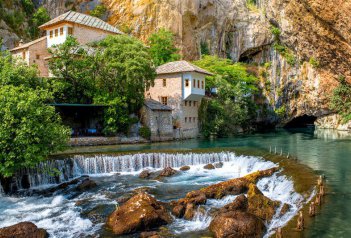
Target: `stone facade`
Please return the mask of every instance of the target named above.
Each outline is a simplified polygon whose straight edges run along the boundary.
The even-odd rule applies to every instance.
[[[158,102],[153,100],[147,99],[144,106],[141,110],[141,118],[142,124],[150,128],[151,132],[151,136],[150,141],[164,141],[173,140],[174,136],[172,120],[172,109]],[[150,100],[151,102],[154,105],[150,105]]]
[[[156,77],[154,86],[148,89],[145,94],[146,98],[150,98],[164,104],[169,106],[173,109],[172,114],[173,125],[175,130],[174,135],[176,139],[194,138],[199,136],[199,119],[198,112],[202,99],[205,94],[205,78],[208,73],[190,72],[162,73],[165,71],[161,71]]]
[[[15,58],[21,59],[22,60],[28,65],[33,65],[33,64],[37,65],[39,71],[41,76],[43,77],[47,77],[48,75],[48,66],[46,60],[44,59],[50,56],[46,46],[47,44],[46,37],[44,37],[29,43],[21,45],[11,50],[11,52]]]

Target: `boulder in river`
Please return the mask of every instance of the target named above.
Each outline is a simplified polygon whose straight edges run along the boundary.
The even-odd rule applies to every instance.
[[[22,222],[15,225],[3,228],[0,228],[0,238],[45,238],[49,237],[49,236],[45,229],[41,229],[39,228],[34,224],[30,222]]]
[[[182,171],[186,171],[190,170],[190,166],[183,166],[178,170]]]
[[[174,175],[178,173],[179,172],[170,167],[165,167],[167,168],[163,169],[159,175],[159,177],[169,177]]]
[[[214,167],[217,168],[222,168],[223,166],[223,162],[218,162],[214,164]]]
[[[212,164],[208,164],[203,167],[203,168],[207,170],[214,170],[215,168],[216,167]]]
[[[236,211],[232,211],[230,212],[222,213],[216,216],[212,221],[209,228],[212,233],[213,233],[215,238],[241,237],[249,237],[256,238],[263,237],[265,230],[265,226],[263,221],[259,218],[252,214],[246,212]]]
[[[97,186],[96,182],[90,179],[91,178],[87,178],[83,180],[77,185],[76,189],[77,191],[81,191],[81,192],[89,190],[96,187]]]
[[[162,203],[158,202],[154,197],[145,193],[140,193],[134,196],[121,206],[116,209],[107,219],[107,226],[111,228],[114,234],[118,235],[127,234],[133,233],[139,231],[147,231],[169,223],[173,220]]]
[[[260,178],[272,176],[271,175],[279,169],[277,167],[266,170],[260,171],[258,171],[250,174],[240,178],[233,179],[212,185],[204,188],[199,191],[203,192],[206,196],[206,198],[211,198],[220,199],[227,195],[238,195],[247,192],[250,184],[255,184]]]
[[[151,176],[151,172],[148,170],[144,170],[139,174],[139,178],[144,179],[149,178]]]
[[[270,221],[273,217],[276,212],[276,209],[282,204],[278,201],[274,201],[263,195],[263,193],[259,190],[255,184],[249,184],[249,189],[247,194],[248,198],[248,212],[249,212],[266,221]]]

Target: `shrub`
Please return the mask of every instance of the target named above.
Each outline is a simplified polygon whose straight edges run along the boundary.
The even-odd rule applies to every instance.
[[[139,135],[146,139],[150,139],[151,137],[151,131],[149,127],[145,126],[144,126],[140,128],[139,131]]]
[[[318,60],[313,57],[312,56],[309,60],[309,62],[313,68],[318,68],[320,64]]]

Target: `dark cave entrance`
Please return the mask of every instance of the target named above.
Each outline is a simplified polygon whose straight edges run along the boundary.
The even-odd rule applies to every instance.
[[[317,119],[318,118],[314,116],[304,115],[302,116],[300,116],[293,119],[284,126],[286,128],[314,128],[314,123]]]

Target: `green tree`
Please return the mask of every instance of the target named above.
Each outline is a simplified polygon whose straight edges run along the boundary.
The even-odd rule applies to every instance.
[[[66,127],[62,126],[60,118],[53,107],[46,105],[47,101],[50,100],[50,94],[44,90],[35,90],[22,86],[17,87],[9,85],[0,88],[0,120],[2,124],[0,128],[0,176],[5,177],[11,176],[18,170],[22,168],[29,168],[33,167],[45,159],[52,153],[62,149],[66,144],[68,139],[69,131]]]
[[[168,62],[179,60],[182,57],[176,53],[180,50],[175,47],[175,42],[174,35],[173,33],[169,31],[164,29],[160,29],[158,32],[153,34],[149,37],[148,42],[150,46],[150,53],[153,60],[157,67],[158,66]]]
[[[0,58],[0,87],[7,85],[19,86],[23,86],[34,89],[39,88],[48,88],[48,80],[38,77],[38,70],[35,65],[31,66],[27,66],[25,63],[20,60],[15,59],[7,52],[3,52]]]
[[[222,137],[237,133],[239,128],[248,129],[251,123],[255,118],[256,114],[256,106],[252,99],[253,95],[258,92],[257,84],[259,80],[253,75],[248,73],[246,65],[239,63],[233,63],[227,59],[222,59],[215,56],[205,56],[200,60],[193,63],[213,73],[215,75],[206,77],[206,90],[208,91],[212,88],[217,88],[217,94],[215,97],[204,99],[200,108],[199,113],[200,122],[202,133],[207,137],[214,133],[221,137]]]
[[[127,128],[129,119],[128,115],[137,111],[142,106],[144,99],[144,95],[145,89],[153,85],[156,74],[148,49],[143,43],[136,39],[125,35],[120,35],[116,36],[110,36],[98,43],[96,47],[95,62],[97,62],[96,87],[97,88],[94,100],[95,103],[103,103],[111,106],[106,111],[105,127],[105,131],[112,135],[123,128]]]
[[[91,12],[90,10],[90,15],[93,16],[100,18],[104,16],[106,14],[107,8],[103,5],[97,5]]]
[[[31,26],[29,30],[29,32],[32,38],[36,38],[40,36],[40,33],[39,26],[49,21],[50,19],[50,17],[45,7],[39,7],[35,13],[32,16],[30,20]]]
[[[339,79],[339,85],[336,89],[335,87],[331,100],[331,109],[333,110],[342,116],[345,123],[351,120],[351,84],[347,82],[346,78],[344,76],[340,76]]]
[[[96,74],[96,64],[94,61],[94,54],[90,48],[80,46],[77,40],[70,35],[63,44],[53,46],[49,51],[53,55],[49,62],[49,67],[53,75],[57,78],[56,91],[55,96],[57,101],[67,103],[81,103],[83,104],[92,103],[95,91],[94,81]]]

